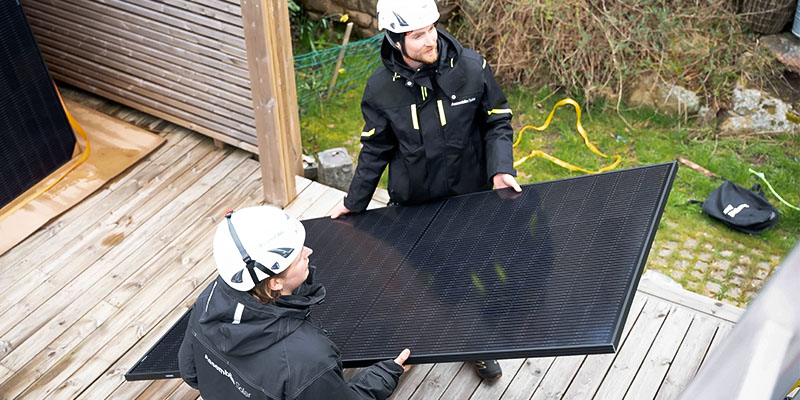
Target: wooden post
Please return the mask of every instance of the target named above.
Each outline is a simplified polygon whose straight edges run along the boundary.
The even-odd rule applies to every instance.
[[[284,207],[296,197],[295,175],[302,173],[302,154],[291,42],[288,7],[286,0],[241,0],[241,5],[256,129],[265,200],[268,203]]]
[[[335,86],[337,79],[340,67],[342,62],[353,26],[353,22],[349,22],[346,27],[343,40],[342,46],[339,53],[335,66],[333,75],[325,98],[329,98]]]

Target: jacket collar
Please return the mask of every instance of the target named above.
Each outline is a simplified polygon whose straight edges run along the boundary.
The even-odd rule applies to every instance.
[[[266,305],[261,303],[248,293],[233,290],[219,276],[206,298],[196,304],[197,311],[202,312],[199,318],[200,328],[205,336],[212,339],[223,353],[236,356],[251,354],[267,348],[278,342],[298,329],[309,315],[309,307],[314,304],[320,304],[324,299],[327,290],[320,284],[313,284],[314,267],[310,267],[309,277],[292,295],[279,297],[275,303]]]
[[[460,59],[464,48],[452,35],[441,29],[437,28],[438,36],[439,58],[436,64],[424,67],[419,70],[414,70],[407,65],[403,59],[402,53],[393,45],[387,37],[382,41],[381,50],[381,58],[384,65],[388,70],[403,78],[406,85],[408,82],[434,90],[431,76],[435,76],[436,83],[449,93],[453,92],[465,83],[464,73],[456,66]]]

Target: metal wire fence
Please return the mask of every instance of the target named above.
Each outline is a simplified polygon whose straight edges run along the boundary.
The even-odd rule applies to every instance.
[[[739,12],[744,21],[753,31],[764,34],[773,34],[781,31],[786,24],[792,17],[798,4],[796,0],[738,0],[737,3]]]
[[[295,77],[299,110],[301,114],[307,110],[310,103],[324,99],[327,94],[330,83],[334,75],[334,70],[338,56],[342,46],[337,46],[330,48],[294,56]],[[341,64],[335,86],[331,92],[331,97],[353,87],[355,83],[372,74],[381,63],[379,55],[381,41],[384,35],[380,33],[370,38],[350,43],[344,46],[345,54]]]

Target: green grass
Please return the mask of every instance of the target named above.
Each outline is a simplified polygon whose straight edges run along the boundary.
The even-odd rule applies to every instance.
[[[800,233],[800,212],[789,209],[767,192],[767,198],[779,209],[780,219],[776,227],[760,235],[749,235],[732,230],[702,213],[699,206],[686,204],[689,199],[703,200],[723,181],[709,178],[685,167],[680,167],[672,189],[649,258],[648,267],[670,276],[688,289],[740,305],[746,304],[796,242]],[[601,104],[583,112],[582,123],[592,143],[608,155],[621,155],[622,161],[618,169],[671,161],[681,156],[700,164],[713,172],[745,187],[757,182],[757,178],[747,171],[751,167],[764,173],[778,192],[792,204],[800,204],[798,189],[800,185],[800,137],[788,134],[770,141],[744,138],[716,138],[711,127],[699,127],[691,121],[657,114],[651,110],[622,110],[618,114],[614,106]],[[329,148],[344,146],[357,158],[359,138],[363,123],[360,112],[360,99],[364,86],[360,86],[322,104],[315,104],[301,119],[304,150],[309,154]],[[543,132],[527,131],[515,154],[515,160],[523,157],[535,148],[578,166],[595,170],[612,162],[594,154],[584,144],[575,127],[576,117],[572,107],[564,106],[557,111],[550,128]],[[563,97],[545,90],[535,94],[517,89],[507,89],[506,93],[514,113],[513,124],[515,136],[524,125],[542,125],[554,104]],[[533,158],[518,167],[518,182],[525,184],[582,175],[566,170],[540,158]]]

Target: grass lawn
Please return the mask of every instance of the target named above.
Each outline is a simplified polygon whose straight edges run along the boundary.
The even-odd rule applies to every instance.
[[[748,235],[734,231],[706,216],[697,205],[686,204],[689,199],[704,200],[721,182],[681,166],[671,192],[646,266],[670,276],[687,289],[741,306],[745,305],[761,287],[787,253],[795,244],[800,233],[800,213],[783,205],[769,192],[766,197],[780,210],[780,220],[775,228],[760,235]],[[795,205],[800,204],[800,136],[788,134],[772,138],[718,138],[711,127],[699,127],[691,121],[656,114],[653,110],[621,110],[619,114],[612,105],[600,105],[583,111],[582,123],[593,143],[605,154],[622,156],[621,168],[672,161],[682,155],[717,174],[748,188],[758,180],[747,171],[751,167],[765,174],[780,195]],[[360,112],[360,101],[363,84],[324,103],[313,106],[300,118],[304,150],[308,154],[334,147],[346,147],[356,159],[363,122]],[[518,160],[535,148],[578,166],[594,170],[611,163],[587,149],[575,128],[576,116],[571,106],[564,106],[557,111],[550,128],[543,132],[528,130],[514,155]],[[564,96],[544,91],[534,94],[521,90],[505,89],[514,114],[513,125],[516,134],[525,125],[541,126],[554,104]],[[557,166],[541,158],[533,158],[518,167],[518,181],[522,184],[538,182],[580,175]]]

